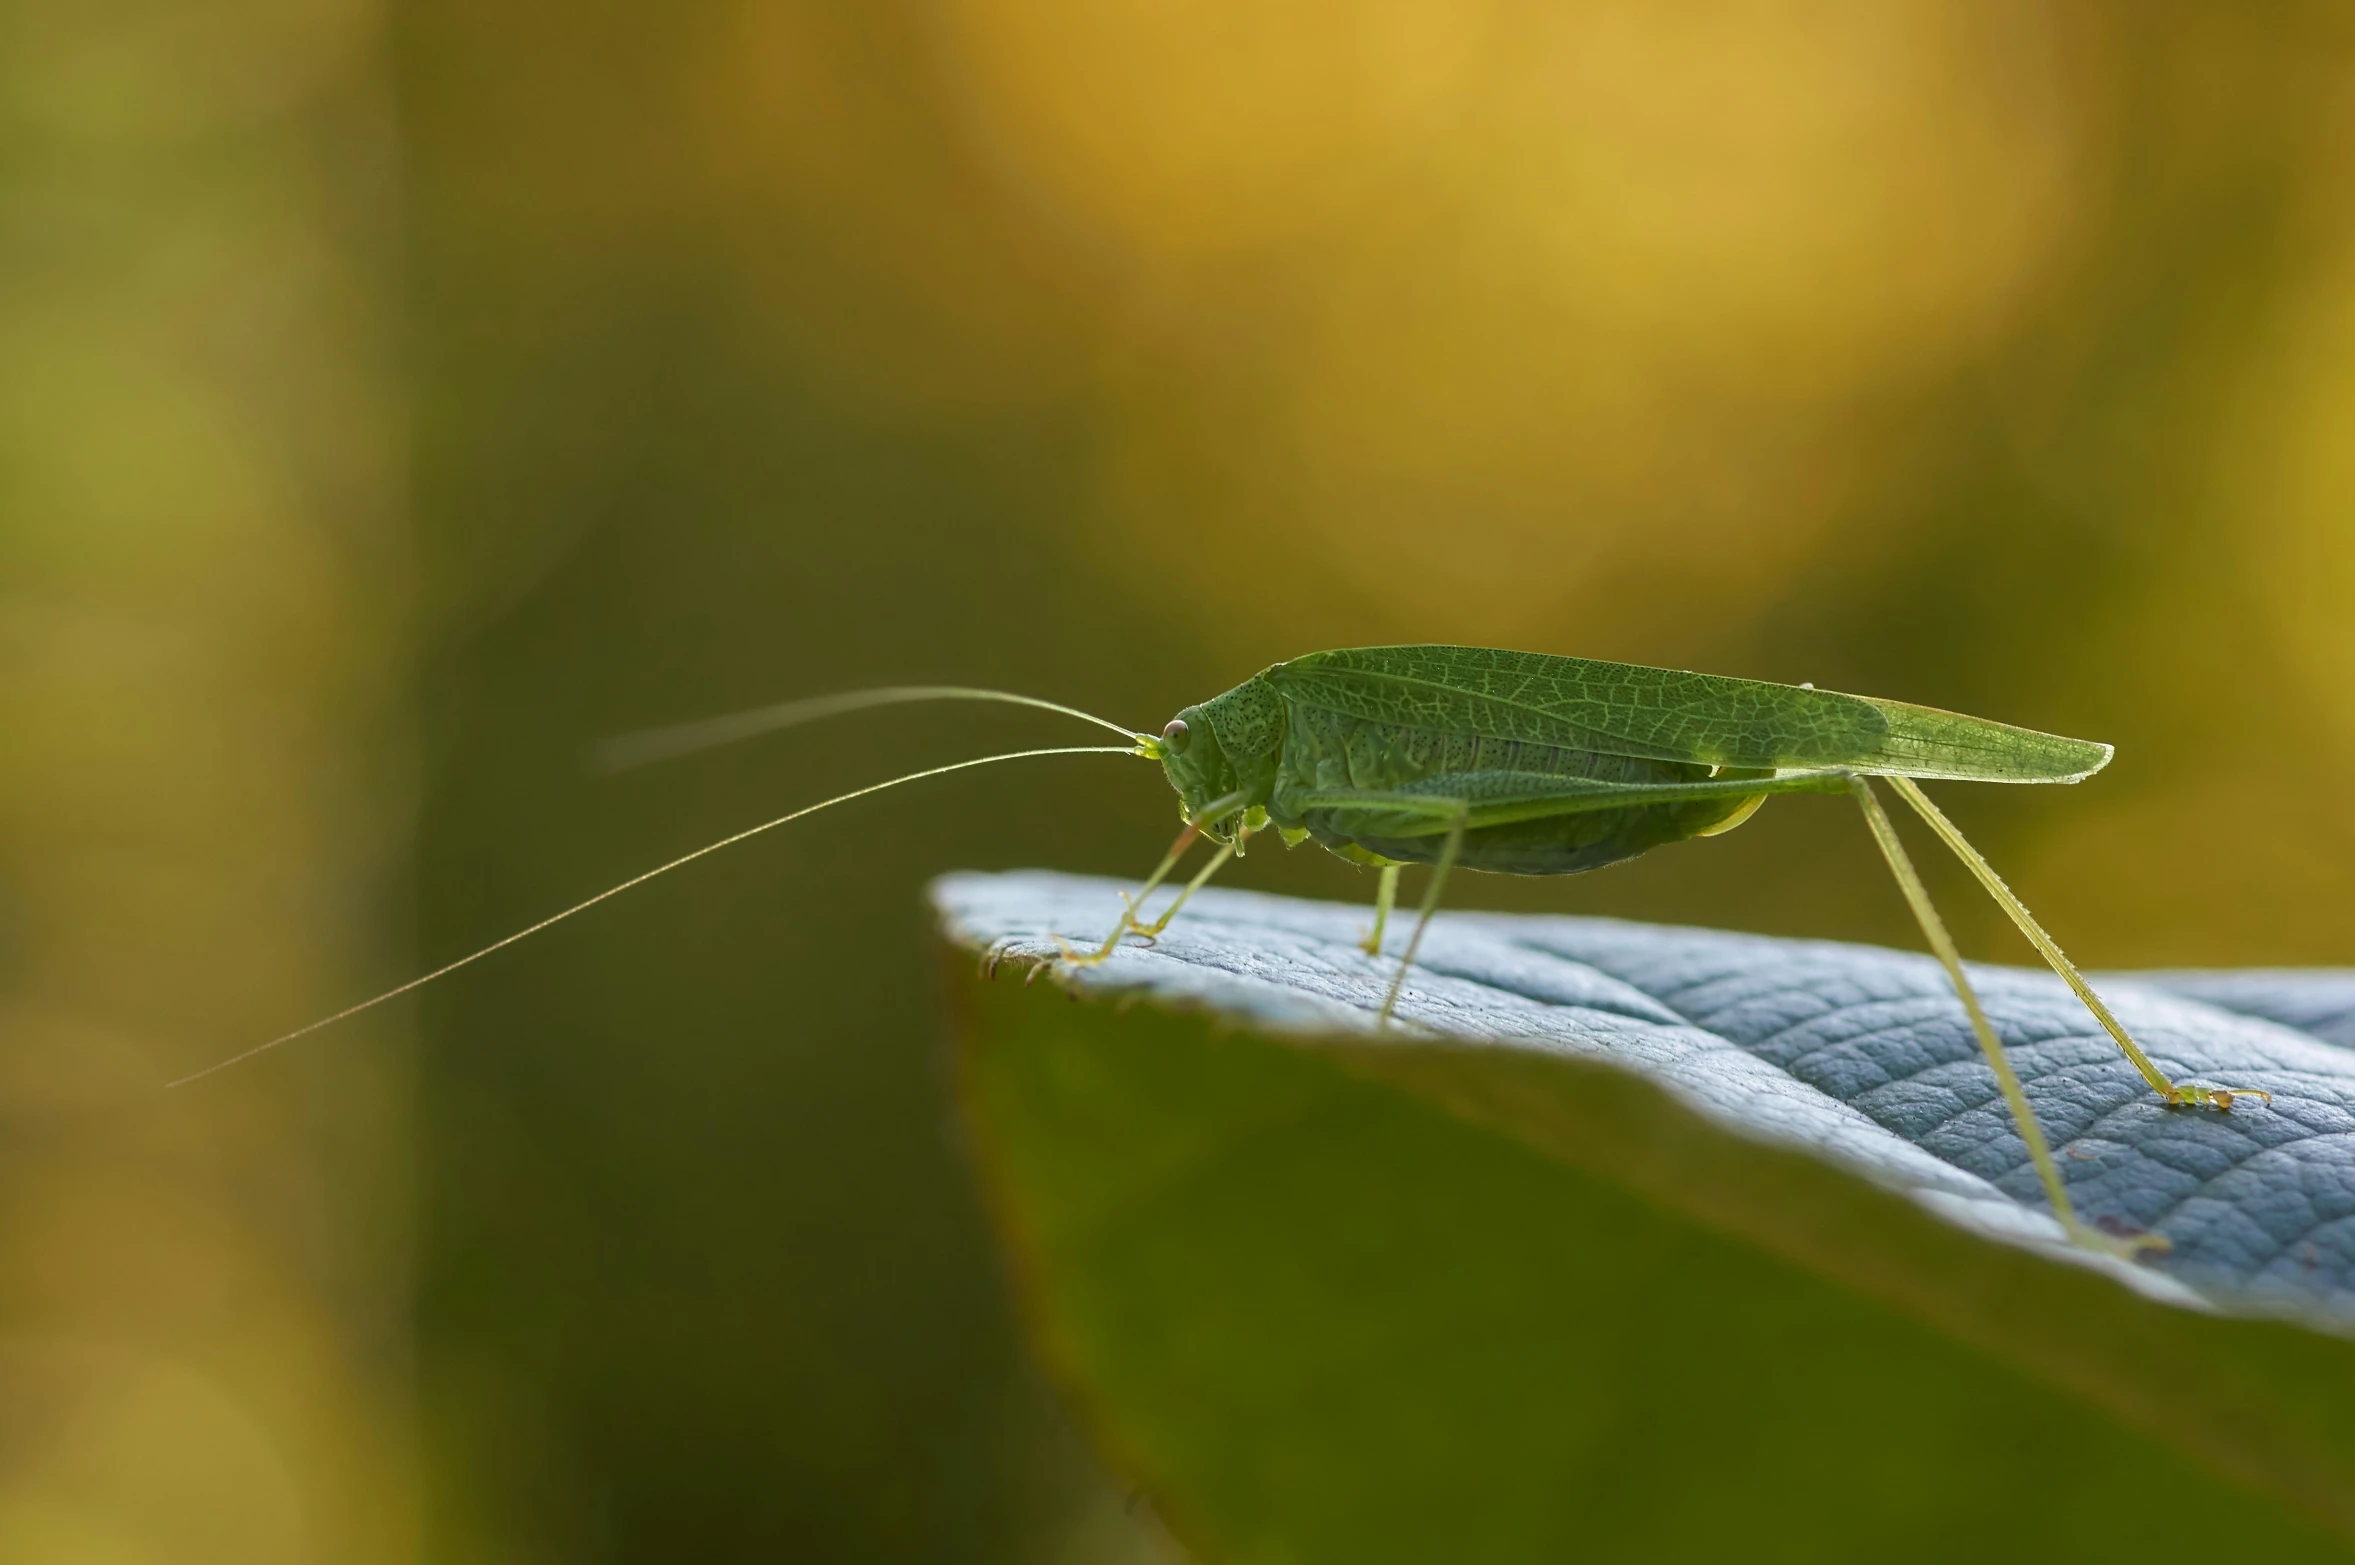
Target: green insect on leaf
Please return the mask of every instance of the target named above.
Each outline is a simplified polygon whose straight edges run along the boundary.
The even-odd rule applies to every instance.
[[[1431,645],[1322,651],[1275,665],[1170,720],[1155,736],[1037,697],[954,686],[892,687],[824,696],[628,737],[605,749],[608,766],[665,759],[848,711],[914,701],[969,700],[1042,708],[1113,729],[1123,745],[1021,750],[918,771],[796,810],[671,861],[391,991],[210,1067],[217,1070],[423,985],[671,869],[834,805],[951,771],[1043,755],[1125,753],[1158,761],[1179,798],[1184,827],[1106,938],[1089,949],[1062,940],[1059,960],[1079,967],[1106,961],[1125,938],[1153,939],[1252,837],[1271,829],[1289,846],[1310,842],[1381,873],[1368,952],[1367,1003],[1384,1025],[1392,1018],[1450,874],[1456,869],[1526,875],[1573,874],[1628,860],[1663,844],[1719,835],[1746,822],[1771,795],[1840,793],[1853,798],[1969,1018],[2032,1157],[2054,1216],[2085,1246],[2127,1255],[2164,1241],[2099,1233],[2078,1220],[2048,1145],[1940,918],[1873,786],[1882,778],[1965,865],[2096,1018],[2166,1104],[2229,1111],[2246,1091],[2169,1080],[1999,877],[1921,790],[1917,780],[2073,784],[2107,764],[2110,747],[1917,705],[1769,682],[1507,650]],[[1395,963],[1378,969],[1403,865],[1432,865],[1412,931]],[[1156,919],[1145,921],[1144,904],[1202,839],[1214,850]]]

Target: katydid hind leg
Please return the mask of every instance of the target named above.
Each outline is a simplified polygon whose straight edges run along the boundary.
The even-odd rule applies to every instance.
[[[2084,1224],[2077,1216],[2051,1148],[2020,1081],[1963,968],[1959,952],[1868,779],[1852,777],[1850,785],[1876,843],[1961,1003],[2057,1219],[2072,1240],[2087,1247],[2130,1258],[2140,1251],[2169,1248],[2168,1241],[2155,1234],[2121,1239]]]
[[[2253,1088],[2214,1088],[2172,1081],[2154,1063],[2003,879],[1911,778],[1891,777],[1891,785],[1973,875],[2057,975],[2062,978],[2152,1088],[2172,1107],[2207,1106],[2229,1111],[2236,1097],[2249,1095],[2271,1103],[2270,1093]]]
[[[1635,806],[1749,798],[1791,793],[1845,794],[1848,790],[1845,772],[1811,771],[1768,778],[1715,780],[1687,783],[1580,783],[1555,790],[1537,789],[1509,798],[1486,798],[1474,802],[1436,794],[1370,789],[1312,789],[1291,796],[1287,802],[1295,810],[1348,808],[1374,810],[1423,819],[1420,827],[1398,824],[1391,835],[1443,834],[1458,806],[1469,808],[1468,830]]]

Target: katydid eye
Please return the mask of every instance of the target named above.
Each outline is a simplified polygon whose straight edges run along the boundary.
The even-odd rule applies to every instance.
[[[1163,739],[1173,753],[1180,752],[1184,749],[1189,733],[1188,725],[1181,719],[1172,719],[1165,727],[1162,734]]]

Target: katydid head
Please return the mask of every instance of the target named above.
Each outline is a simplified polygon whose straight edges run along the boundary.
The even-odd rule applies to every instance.
[[[1147,740],[1144,752],[1161,761],[1172,787],[1179,793],[1185,818],[1219,841],[1226,838],[1218,822],[1253,806],[1265,806],[1271,794],[1287,728],[1283,705],[1264,673],[1211,700],[1184,708],[1164,729],[1158,740]]]
[[[1149,741],[1151,755],[1162,762],[1167,779],[1179,796],[1186,820],[1199,821],[1205,808],[1235,795],[1239,786],[1236,773],[1221,744],[1215,726],[1202,704],[1188,707],[1166,725],[1158,739]]]

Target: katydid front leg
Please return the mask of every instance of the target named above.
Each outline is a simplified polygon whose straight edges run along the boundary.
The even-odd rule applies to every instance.
[[[1244,796],[1240,793],[1215,801],[1187,823],[1153,873],[1134,894],[1123,892],[1123,915],[1101,945],[1092,951],[1081,951],[1059,934],[1052,936],[1062,953],[1061,960],[1075,966],[1094,966],[1110,958],[1124,936],[1134,931],[1152,940],[1163,931],[1188,898],[1237,852],[1245,830],[1240,820],[1233,836],[1187,885],[1162,917],[1150,926],[1138,922],[1137,913],[1145,900],[1168,876],[1203,830],[1242,807]]]
[[[1138,923],[1135,918],[1135,910],[1142,900],[1141,895],[1137,904],[1132,904],[1126,926],[1150,942],[1160,935],[1194,893],[1199,889],[1230,859],[1241,855],[1247,833],[1239,825],[1234,835],[1188,883],[1159,918],[1149,925]]]

